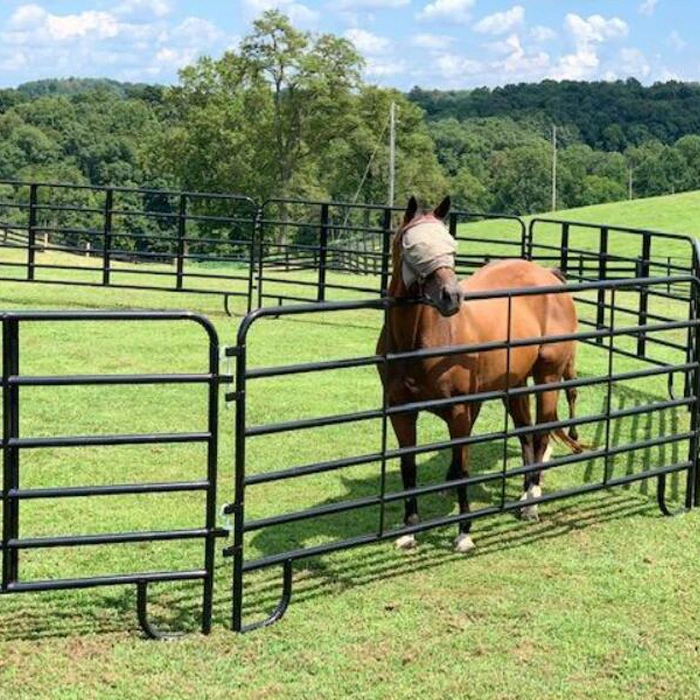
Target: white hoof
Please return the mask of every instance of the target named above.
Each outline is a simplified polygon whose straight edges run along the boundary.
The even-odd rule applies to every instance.
[[[465,554],[475,549],[475,545],[470,535],[466,533],[460,533],[455,540],[454,545],[454,550],[459,553],[463,553]]]
[[[417,542],[415,536],[411,534],[405,535],[396,539],[394,544],[397,549],[407,550],[415,548],[417,546]]]
[[[536,504],[523,507],[520,512],[522,520],[535,521],[539,520],[538,506]],[[534,485],[529,488],[527,492],[523,493],[520,499],[521,502],[528,501],[542,497],[542,492],[541,487],[537,485]]]

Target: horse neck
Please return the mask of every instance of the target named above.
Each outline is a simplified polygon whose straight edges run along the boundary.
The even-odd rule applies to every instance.
[[[421,303],[392,306],[388,311],[388,351],[395,352],[410,351],[419,346],[424,316],[425,306]],[[395,269],[391,279],[391,283],[388,290],[388,295],[397,301],[408,298],[409,294],[401,276]]]

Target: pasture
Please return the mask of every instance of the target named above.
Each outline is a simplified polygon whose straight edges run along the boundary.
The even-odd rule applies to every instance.
[[[169,645],[146,642],[136,634],[133,590],[117,588],[0,598],[0,697],[245,698],[311,697],[656,698],[694,697],[700,692],[697,651],[700,644],[697,539],[698,511],[671,520],[660,517],[654,498],[654,482],[645,483],[541,506],[541,522],[525,523],[508,516],[474,523],[476,552],[466,558],[451,551],[452,529],[425,533],[416,551],[399,553],[388,543],[306,561],[296,567],[293,604],[281,624],[246,636],[229,632],[231,562],[218,558],[214,633],[209,638],[194,634]],[[72,323],[36,326],[23,336],[22,372],[34,374],[205,371],[207,357],[202,332],[177,323],[164,326]],[[207,417],[202,387],[138,387],[28,388],[22,415],[22,435],[88,434],[202,429]],[[21,474],[25,486],[96,484],[200,476],[206,466],[198,446],[139,446],[39,450],[24,457]],[[202,497],[158,495],[26,503],[22,514],[23,536],[191,526],[202,510]],[[377,312],[358,311],[307,318],[260,321],[251,334],[249,363],[254,367],[372,354],[381,319]],[[249,397],[250,425],[375,408],[382,397],[374,368],[361,368],[320,378],[310,375],[255,383]],[[21,284],[2,281],[0,295],[4,309],[121,308],[189,308],[204,311],[215,323],[223,344],[234,344],[238,321],[224,316],[219,298],[136,291]],[[23,577],[78,576],[132,569],[134,557],[148,562],[147,568],[192,566],[200,551],[181,543],[48,550],[22,559]],[[378,423],[355,427],[339,426],[259,439],[247,457],[251,471],[264,471],[372,450],[378,440]],[[376,464],[257,488],[248,501],[252,518],[376,493]],[[250,557],[366,532],[377,513],[355,511],[252,535],[247,543]],[[571,217],[694,233],[693,207],[700,207],[699,194],[570,212]],[[196,628],[200,586],[164,585],[153,587],[153,615],[180,628]],[[623,443],[687,429],[688,411],[676,409],[616,422],[611,440]],[[655,378],[617,385],[612,396],[615,409],[643,405],[666,398],[665,380]],[[277,570],[250,577],[245,614],[255,619],[275,605],[279,584]],[[219,504],[232,500],[232,412],[221,409]],[[614,474],[627,474],[682,458],[671,445],[613,459]],[[544,492],[601,478],[599,460],[545,474]],[[521,452],[512,440],[506,446],[488,443],[472,450],[473,474],[495,467],[505,448],[509,466],[518,464]],[[585,345],[577,362],[581,376],[603,375],[607,369],[607,352]],[[419,484],[442,479],[449,458],[434,453],[419,461]],[[454,498],[437,494],[420,499],[423,518],[454,512]],[[599,387],[580,390],[579,416],[600,412],[605,393]],[[477,426],[478,433],[501,429],[501,406],[487,406]],[[444,438],[442,424],[426,416],[418,423],[421,443]],[[494,489],[483,488],[472,494],[474,508],[494,500]],[[582,441],[598,445],[603,438],[595,424],[582,429]],[[388,490],[399,490],[398,464],[390,464]],[[38,255],[47,265],[69,258],[57,252]],[[633,360],[615,359],[616,372],[639,367]],[[677,502],[684,484],[670,479],[670,497]],[[488,235],[494,224],[469,228],[469,235]],[[398,525],[403,509],[396,503],[387,516]],[[667,302],[654,298],[649,310],[669,311]],[[516,498],[521,484],[508,483],[509,495]]]

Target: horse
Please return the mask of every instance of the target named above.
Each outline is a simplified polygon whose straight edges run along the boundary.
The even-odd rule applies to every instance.
[[[500,260],[485,265],[465,281],[458,282],[455,271],[456,244],[445,223],[451,206],[448,196],[431,212],[421,210],[415,197],[411,197],[391,246],[392,274],[387,296],[398,302],[389,308],[377,345],[377,354],[409,352],[415,350],[486,343],[574,334],[579,324],[573,300],[567,292],[512,297],[510,335],[507,327],[508,301],[505,295],[469,302],[468,295],[475,292],[561,285],[565,281],[561,273],[521,259]],[[501,349],[419,359],[397,359],[378,366],[388,407],[526,386],[529,377],[539,385],[575,379],[576,342],[572,340],[515,347]],[[470,436],[482,404],[477,400],[427,409],[445,421],[452,442]],[[550,430],[527,431],[519,436],[524,465],[544,464],[551,458]],[[390,420],[400,448],[415,447],[418,411],[391,412]],[[541,498],[541,469],[525,473],[520,513],[524,519],[538,519],[537,504],[531,501]],[[536,393],[536,425],[557,421],[558,388]],[[532,425],[529,394],[518,394],[503,401],[517,429]],[[452,460],[446,477],[448,481],[469,477],[469,445],[452,446]],[[404,491],[416,488],[416,454],[401,454],[400,465]],[[470,535],[471,519],[461,519],[454,549],[467,554],[475,545]],[[583,451],[574,427],[567,434],[560,427],[551,433],[574,453]],[[406,497],[404,524],[412,527],[420,522],[416,497]],[[456,487],[460,515],[469,514],[468,488],[463,484]],[[409,534],[396,539],[395,545],[403,550],[416,547],[415,535]],[[569,386],[566,391],[570,416],[575,417],[576,390]],[[399,303],[411,299],[422,303]]]

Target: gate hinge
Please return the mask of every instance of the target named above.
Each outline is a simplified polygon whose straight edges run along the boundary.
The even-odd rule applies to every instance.
[[[243,397],[243,392],[237,391],[232,391],[234,392],[229,392],[225,394],[225,400],[227,404],[232,402],[237,401]]]

